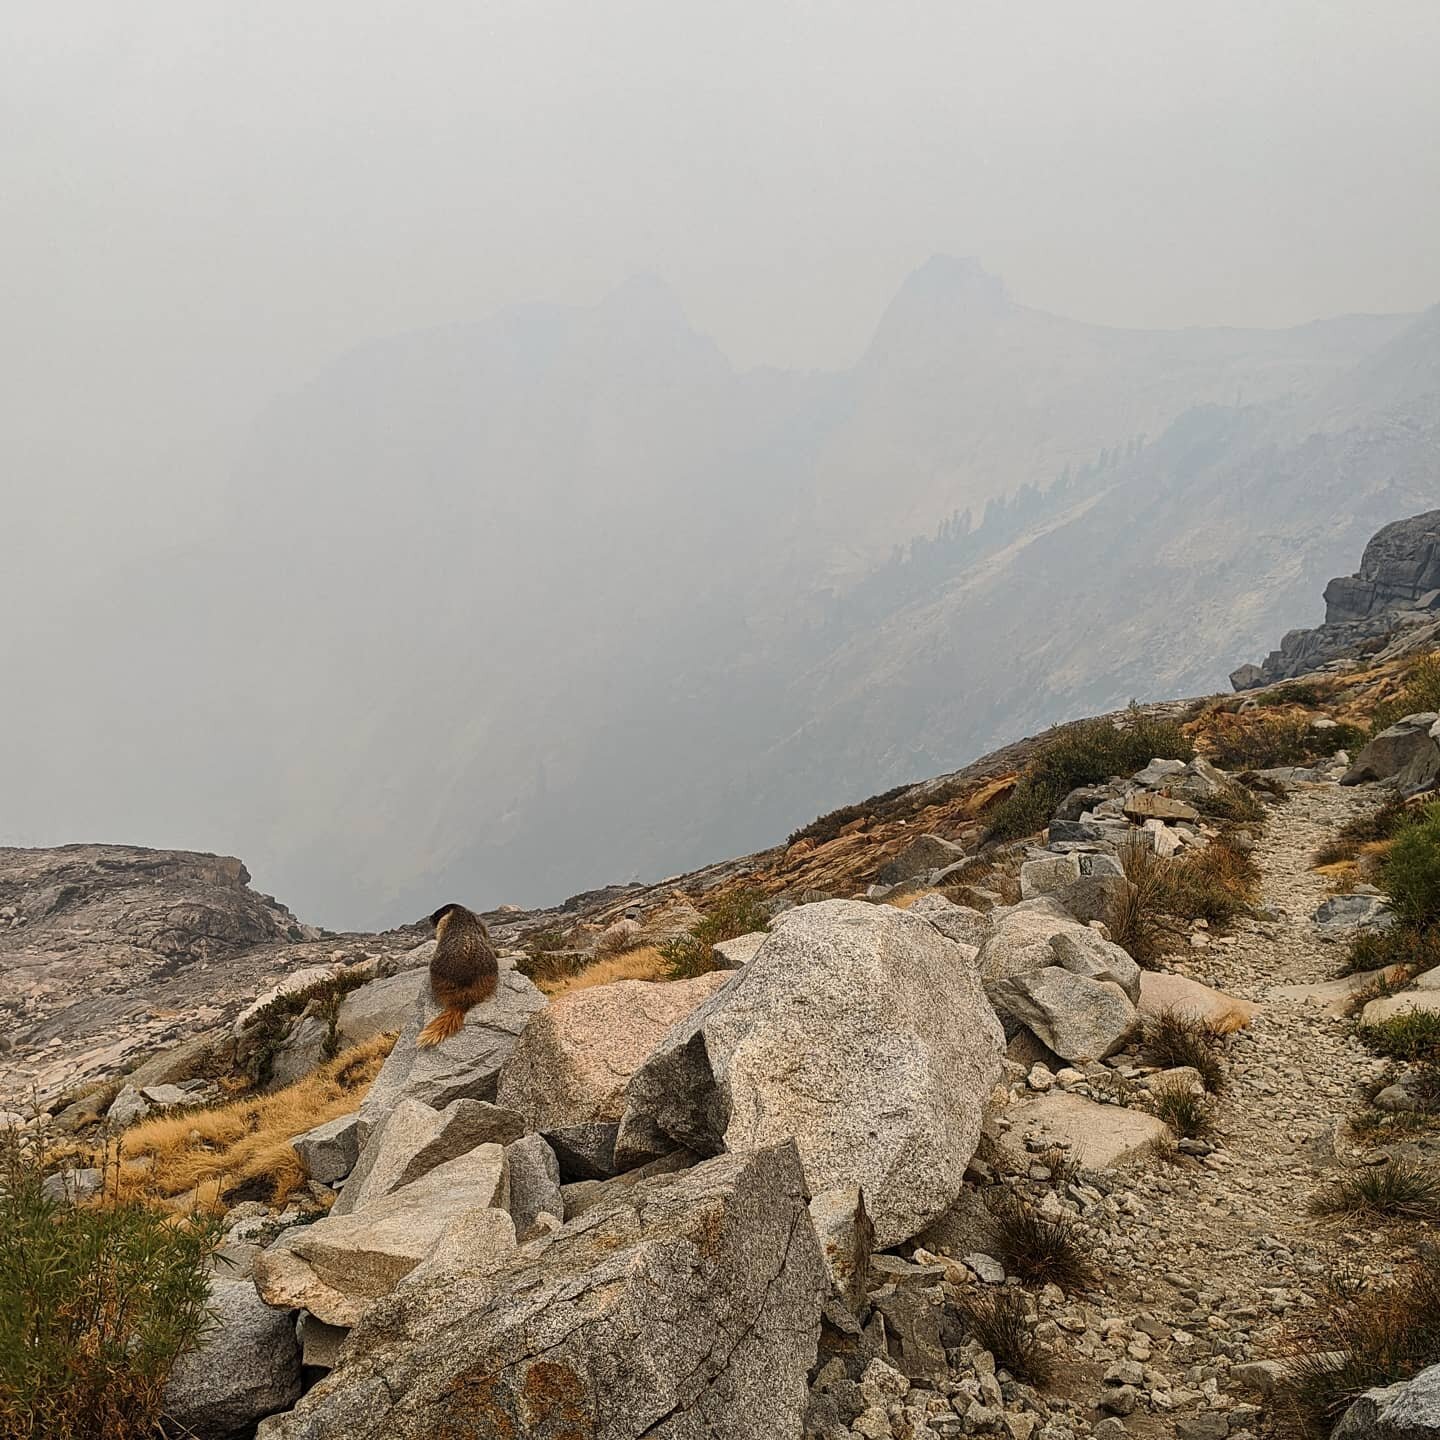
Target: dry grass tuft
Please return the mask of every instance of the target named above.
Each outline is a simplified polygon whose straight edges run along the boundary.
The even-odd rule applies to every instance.
[[[1223,1030],[1190,1012],[1167,1008],[1145,1022],[1142,1045],[1153,1063],[1165,1069],[1188,1066],[1198,1072],[1207,1091],[1215,1095],[1223,1092],[1227,1079],[1221,1055]]]
[[[1201,1139],[1214,1132],[1213,1104],[1204,1096],[1195,1094],[1189,1085],[1171,1081],[1156,1088],[1153,1093],[1153,1103],[1155,1114],[1182,1138]]]
[[[1025,1284],[1040,1286],[1052,1283],[1067,1291],[1086,1288],[1096,1282],[1099,1275],[1087,1249],[1086,1237],[1078,1222],[1066,1211],[1052,1217],[1043,1215],[1021,1196],[1007,1189],[986,1200],[993,1219],[994,1239],[989,1246],[992,1254]]]
[[[1321,1215],[1380,1216],[1429,1221],[1440,1220],[1440,1178],[1427,1169],[1406,1160],[1390,1159],[1383,1164],[1354,1171],[1317,1194],[1311,1205],[1313,1213]]]
[[[575,991],[627,980],[666,981],[672,978],[665,959],[655,946],[644,946],[621,954],[601,959],[577,972],[552,977],[536,978],[539,988],[553,998]]]
[[[1023,1292],[1015,1289],[971,1286],[959,1292],[954,1307],[963,1325],[973,1338],[994,1356],[997,1364],[1018,1378],[1036,1385],[1043,1385],[1054,1373],[1053,1358],[1035,1337],[1035,1321]]]
[[[141,1201],[178,1209],[215,1208],[244,1190],[280,1204],[308,1178],[290,1141],[311,1128],[355,1111],[394,1043],[393,1036],[379,1036],[340,1055],[292,1085],[268,1095],[238,1099],[222,1105],[143,1120],[118,1137],[119,1165],[107,1201]]]

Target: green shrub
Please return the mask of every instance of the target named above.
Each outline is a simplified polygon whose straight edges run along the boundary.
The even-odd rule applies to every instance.
[[[1401,921],[1415,927],[1421,927],[1440,920],[1440,802],[1433,802],[1399,824],[1381,868],[1380,884],[1389,896],[1392,907]]]
[[[1297,1354],[1289,1363],[1280,1398],[1304,1436],[1319,1440],[1329,1436],[1340,1415],[1364,1390],[1409,1379],[1440,1359],[1440,1253],[1430,1249],[1399,1272],[1393,1282],[1369,1289],[1349,1285],[1331,1298],[1314,1324],[1296,1335]]]
[[[374,977],[364,967],[355,967],[300,990],[280,995],[256,1013],[245,1028],[242,1045],[243,1065],[253,1084],[265,1084],[271,1077],[274,1061],[290,1034],[293,1020],[308,1010],[325,1021],[327,1028],[321,1056],[323,1060],[333,1059],[339,1051],[338,1010],[345,996]]]
[[[914,786],[906,783],[861,802],[846,805],[824,814],[790,834],[786,843],[791,846],[802,840],[813,840],[819,843],[824,843],[837,837],[846,826],[859,819],[873,816]]]
[[[166,1381],[177,1358],[197,1343],[209,1321],[207,1260],[221,1238],[218,1222],[200,1220],[182,1227],[157,1211],[133,1205],[77,1207],[44,1196],[44,1141],[40,1133],[11,1128],[0,1133],[0,1440],[137,1440],[158,1434]]]
[[[1363,1042],[1378,1053],[1396,1060],[1440,1066],[1440,1013],[1417,1010],[1412,1010],[1371,1025],[1360,1025],[1358,1033]]]
[[[1378,706],[1372,714],[1371,733],[1377,734],[1407,715],[1440,710],[1440,653],[1432,653],[1416,662],[1406,674],[1402,689],[1396,697]]]
[[[768,931],[771,915],[764,898],[758,890],[742,886],[720,899],[688,933],[662,943],[658,948],[672,978],[689,978],[712,971],[715,967],[712,951],[715,944],[749,933]]]
[[[989,814],[986,840],[1009,840],[1032,834],[1044,827],[1057,805],[1073,789],[1118,775],[1131,775],[1154,758],[1192,759],[1196,751],[1177,723],[1149,715],[1133,705],[1123,726],[1104,719],[1085,720],[1063,728],[1042,746],[1021,776],[1010,796]]]
[[[1313,708],[1322,703],[1321,693],[1315,685],[1308,683],[1289,683],[1254,697],[1257,706],[1269,708],[1293,705]]]
[[[1329,757],[1341,749],[1354,750],[1365,742],[1366,735],[1356,727],[1346,724],[1318,727],[1305,715],[1265,715],[1257,717],[1238,717],[1236,723],[1214,733],[1211,739],[1211,759],[1224,769],[1241,770],[1308,765],[1319,759]]]
[[[1383,931],[1359,933],[1352,941],[1339,974],[1347,975],[1401,965],[1412,975],[1440,966],[1440,928],[1432,926],[1422,930],[1403,925],[1397,925]]]

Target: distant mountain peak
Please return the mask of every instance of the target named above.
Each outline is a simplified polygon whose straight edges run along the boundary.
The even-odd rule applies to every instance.
[[[1009,298],[1003,280],[987,271],[977,258],[935,254],[905,279],[881,319],[868,352],[872,359],[894,359],[921,344],[927,354],[931,345],[953,346],[978,330],[987,330],[1018,312],[1020,308]]]

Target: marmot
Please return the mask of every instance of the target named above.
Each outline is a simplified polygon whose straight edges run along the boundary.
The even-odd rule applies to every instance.
[[[485,925],[475,913],[457,903],[443,905],[428,918],[434,928],[437,944],[429,966],[431,994],[443,1010],[421,1032],[417,1039],[417,1046],[429,1048],[456,1034],[464,1026],[467,1010],[494,995],[498,981],[498,962]]]

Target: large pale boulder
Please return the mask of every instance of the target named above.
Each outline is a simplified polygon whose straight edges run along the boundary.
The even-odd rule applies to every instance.
[[[1427,988],[1410,990],[1394,995],[1382,997],[1368,1001],[1360,1012],[1359,1022],[1361,1026],[1372,1026],[1413,1013],[1440,1014],[1440,990]]]
[[[1199,982],[1171,972],[1146,971],[1141,974],[1138,1008],[1143,1018],[1157,1017],[1167,1009],[1189,1015],[1212,1025],[1222,1032],[1229,1033],[1248,1027],[1258,1007],[1255,1003],[1207,986]],[[1271,994],[1285,994],[1282,989]]]
[[[1138,1011],[1118,985],[1051,965],[1039,970],[1012,976],[987,986],[987,993],[998,1011],[1021,1022],[1054,1053],[1076,1064],[1100,1060],[1120,1050],[1139,1027]]]
[[[1079,1096],[1054,1092],[1012,1106],[1006,1111],[1011,1136],[1025,1141],[1032,1149],[1060,1148],[1088,1169],[1106,1169],[1122,1167],[1146,1160],[1157,1143],[1172,1139],[1168,1126],[1158,1117],[1138,1109],[1099,1103]]]
[[[915,878],[952,865],[964,860],[967,856],[964,847],[934,834],[926,834],[918,837],[878,870],[876,876],[877,884],[891,885]]]
[[[720,971],[666,984],[633,980],[575,990],[560,997],[535,1015],[500,1071],[497,1093],[499,1103],[523,1115],[530,1130],[545,1131],[599,1121],[618,1121],[624,1109],[624,1086],[672,1026],[728,982],[731,973]]]
[[[507,1145],[524,1134],[525,1125],[517,1113],[483,1101],[461,1098],[439,1111],[417,1100],[404,1098],[369,1137],[356,1166],[330,1213],[343,1216],[360,1210],[445,1163],[487,1144]]]
[[[1359,753],[1340,781],[1343,786],[1398,777],[1414,765],[1418,773],[1437,763],[1437,740],[1434,732],[1440,727],[1440,716],[1432,711],[1405,716],[1373,738]]]
[[[928,921],[891,907],[829,900],[791,910],[752,961],[688,1018],[676,1025],[630,1082],[615,1155],[618,1168],[643,1161],[680,1143],[703,1154],[757,1151],[793,1135],[812,1195],[851,1183],[861,1186],[880,1246],[889,1247],[917,1233],[953,1201],[979,1137],[982,1108],[1001,1071],[1003,1033],[973,970]]]
[[[1115,981],[1132,1001],[1139,996],[1140,969],[1123,948],[1106,939],[1098,930],[1075,919],[1053,896],[1043,896],[989,912],[990,927],[980,947],[977,964],[986,984],[1052,966]]]
[[[509,1175],[509,1207],[519,1239],[524,1242],[546,1214],[560,1224],[565,1219],[565,1207],[561,1190],[559,1165],[553,1150],[539,1134],[528,1134],[506,1146],[506,1158]]]
[[[1351,1404],[1332,1433],[1331,1440],[1433,1440],[1440,1435],[1440,1365],[1434,1365],[1420,1372],[1411,1379],[1367,1391]]]
[[[343,1045],[359,1044],[381,1034],[395,1033],[403,1030],[416,1004],[428,986],[428,971],[411,969],[371,981],[346,995],[338,1007],[337,1028]]]
[[[909,908],[911,914],[924,918],[947,938],[966,948],[968,960],[973,958],[989,931],[989,922],[985,913],[970,907],[959,905],[938,893],[920,896]]]
[[[321,1124],[293,1139],[292,1145],[311,1179],[328,1184],[344,1178],[352,1172],[358,1158],[358,1117],[352,1113]]]
[[[399,1281],[427,1256],[450,1225],[474,1209],[505,1208],[509,1197],[503,1146],[487,1145],[438,1167],[353,1215],[329,1215],[309,1225],[291,1227],[255,1259],[254,1285],[268,1305],[307,1309],[327,1324],[352,1327],[375,1300],[392,1292]]]
[[[248,1435],[257,1420],[292,1406],[302,1391],[300,1356],[293,1312],[267,1306],[249,1281],[216,1278],[210,1281],[210,1304],[215,1313],[215,1325],[198,1348],[183,1354],[172,1369],[164,1394],[167,1416],[188,1432],[215,1440]]]
[[[1072,852],[1041,856],[1023,863],[1020,872],[1022,901],[1050,895],[1073,917],[1083,922],[1106,920],[1131,888],[1120,862],[1111,855]]]
[[[496,995],[469,1011],[463,1029],[434,1048],[417,1049],[416,1040],[421,1029],[439,1012],[426,985],[413,1003],[408,1022],[366,1096],[360,1111],[361,1143],[402,1098],[414,1098],[438,1110],[462,1097],[494,1101],[499,1071],[533,1014],[545,1008],[546,996],[514,968],[514,961],[501,957]]]
[[[553,1235],[528,1244],[500,1270],[467,1271],[459,1260],[430,1277],[419,1273],[371,1311],[349,1338],[344,1365],[316,1385],[292,1412],[264,1422],[256,1440],[486,1440],[502,1436],[604,1440],[800,1440],[808,1370],[815,1360],[824,1278],[818,1244],[805,1211],[804,1180],[793,1144],[746,1155],[731,1155],[624,1190]]]

